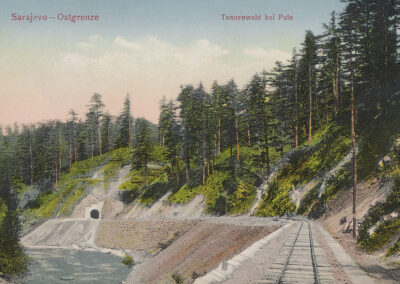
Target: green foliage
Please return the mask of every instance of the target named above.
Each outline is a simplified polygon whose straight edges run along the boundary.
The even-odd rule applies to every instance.
[[[341,189],[350,187],[352,184],[352,169],[351,171],[352,166],[353,165],[349,164],[344,167],[338,171],[338,173],[329,179],[326,183],[326,187],[322,195],[322,199],[326,202],[328,202],[333,199],[336,193]]]
[[[175,283],[178,284],[183,284],[184,282],[184,278],[176,271],[174,272],[173,272],[171,276]]]
[[[21,177],[17,176],[14,176],[11,181],[12,186],[15,192],[17,193],[18,197],[22,196],[29,188],[23,181]]]
[[[400,230],[400,218],[395,218],[397,219],[383,221],[369,237],[365,240],[359,242],[361,247],[369,251],[374,251],[379,249],[385,246]]]
[[[146,179],[147,169],[147,165],[151,160],[151,156],[153,145],[151,139],[151,132],[150,125],[148,121],[144,119],[137,119],[135,125],[136,131],[134,139],[134,146],[132,158],[132,168],[139,170],[143,170]]]
[[[78,162],[72,165],[71,172],[63,174],[60,179],[57,191],[46,192],[42,193],[39,202],[40,206],[35,210],[29,211],[40,218],[48,218],[54,216],[55,214],[60,215],[66,215],[70,214],[73,206],[83,195],[88,186],[94,186],[100,181],[98,180],[89,178],[93,172],[105,163],[111,157],[107,154],[105,155],[98,156],[82,161]]]
[[[131,112],[130,110],[131,106],[130,97],[128,93],[125,99],[123,110],[122,112],[118,118],[118,128],[119,128],[114,145],[114,148],[117,149],[123,147],[129,147],[132,142],[132,129],[133,127],[132,122]]]
[[[147,188],[143,189],[144,191],[139,200],[142,204],[149,205],[153,204],[156,201],[164,195],[171,187],[169,183],[168,174],[164,171],[150,170],[150,172],[149,179],[152,180]]]
[[[160,167],[155,165],[150,167],[147,172],[147,176],[149,184],[148,188],[145,185],[144,175],[142,171],[138,170],[131,170],[126,181],[122,183],[119,187],[120,190],[119,195],[121,200],[125,203],[130,203],[139,197],[139,202],[145,205],[150,205],[160,198],[169,190],[173,187],[170,182],[167,171],[168,166]]]
[[[199,194],[201,194],[201,191],[202,187],[200,186],[192,187],[188,186],[190,185],[184,184],[175,194],[171,195],[168,199],[169,202],[182,205],[187,203],[192,199]]]
[[[400,237],[399,237],[392,247],[388,248],[387,252],[386,253],[387,258],[389,256],[395,255],[396,253],[400,252]]]
[[[172,203],[184,204],[186,203],[199,194],[203,194],[205,198],[206,208],[206,213],[220,213],[224,211],[221,207],[223,201],[220,197],[224,194],[224,188],[223,184],[229,177],[228,173],[224,172],[217,171],[208,177],[204,185],[199,185],[195,187],[190,187],[187,185],[182,186],[175,194],[169,197],[168,201]]]
[[[96,186],[100,181],[99,179],[81,179],[77,181],[77,184],[75,188],[70,195],[66,198],[64,200],[60,207],[59,211],[57,215],[62,215],[67,216],[71,214],[72,212],[73,207],[82,197],[89,186],[92,187]]]
[[[6,215],[7,211],[7,207],[6,204],[3,199],[0,198],[0,223],[1,225],[2,221]]]
[[[100,166],[105,164],[110,157],[109,154],[105,154],[101,155],[95,156],[94,157],[75,163],[72,165],[71,172],[63,174],[61,178],[61,179],[80,178],[86,178],[90,177],[94,170],[98,169]]]
[[[319,190],[318,190],[321,185],[319,182],[317,185],[305,194],[301,201],[298,210],[297,208],[297,213],[301,215],[306,214],[309,212],[310,212],[311,208],[316,200],[318,200],[318,196]]]
[[[11,256],[6,252],[1,251],[0,254],[0,280],[2,277],[6,278],[12,276],[14,276],[23,275],[28,269],[29,258],[24,254],[22,247],[17,251],[19,252],[14,252]]]
[[[292,213],[295,209],[295,204],[292,202],[289,194],[292,189],[293,184],[289,181],[284,182],[280,180],[281,181],[276,180],[270,184],[267,195],[263,200],[260,206],[257,210],[255,216],[267,216],[282,215],[286,213]]]
[[[365,217],[359,229],[358,239],[357,240],[361,247],[372,251],[380,248],[386,244],[400,229],[400,218],[394,219],[395,220],[382,221],[383,216],[396,212],[399,213],[400,203],[400,168],[396,167],[391,173],[394,180],[392,191],[387,197],[385,202],[381,202],[371,207]],[[367,231],[379,222],[381,222],[374,234],[370,235]]]
[[[216,158],[214,162],[214,171],[208,176],[204,185],[193,183],[185,184],[169,197],[168,201],[177,204],[185,204],[191,200],[197,195],[201,194],[204,195],[206,203],[206,212],[222,215],[228,212],[235,214],[248,212],[251,207],[256,195],[256,186],[259,182],[258,177],[258,168],[257,161],[253,155],[258,155],[258,151],[250,147],[242,147],[241,152],[241,159],[240,166],[237,170],[237,178],[235,178],[234,165],[235,162],[228,149],[220,153]]]
[[[105,166],[103,170],[104,174],[104,186],[105,190],[108,187],[109,183],[116,175],[119,169],[124,166],[128,164],[131,158],[131,153],[129,147],[124,147],[126,148],[121,148],[113,151],[110,153],[111,157],[111,159]]]
[[[82,161],[76,163],[72,165],[71,172],[63,174],[60,178],[57,191],[47,192],[42,193],[40,200],[40,205],[38,209],[31,212],[41,218],[48,218],[57,215],[67,215],[71,214],[73,206],[76,204],[89,188],[98,184],[100,180],[90,178],[94,171],[105,164],[103,171],[105,188],[109,182],[116,174],[118,169],[123,166],[128,164],[131,156],[129,148],[121,148],[103,155],[98,156]]]
[[[359,145],[358,162],[358,171],[360,179],[376,176],[377,162],[385,155],[389,152],[395,138],[399,137],[400,129],[400,112],[396,111],[393,111],[385,116],[384,115],[380,115],[373,120],[371,124],[367,126],[362,134]]]
[[[290,193],[296,186],[300,186],[310,181],[323,172],[329,170],[341,160],[349,151],[350,140],[347,136],[348,134],[345,127],[332,123],[315,136],[314,134],[314,139],[320,138],[319,141],[309,148],[301,149],[291,154],[289,163],[281,169],[269,186],[268,191],[256,213],[259,216],[267,216],[280,215],[293,212],[295,210],[295,206],[291,200]],[[316,188],[307,194],[298,211],[302,213],[309,211],[317,195]]]
[[[9,196],[7,200],[0,199],[0,279],[22,274],[27,271],[29,258],[25,254],[22,246],[19,241],[20,231],[21,228],[18,213],[13,196]],[[0,179],[0,192],[4,194],[9,186],[5,182],[4,184],[1,176]]]
[[[135,265],[135,263],[133,259],[130,255],[126,253],[123,260],[120,262],[127,266],[131,267]]]
[[[166,163],[169,162],[168,159],[168,151],[166,147],[163,147],[158,145],[154,145],[152,151],[151,156],[151,160],[154,161]]]
[[[256,195],[256,188],[253,184],[247,183],[239,179],[238,182],[237,190],[229,197],[229,213],[236,214],[242,214],[248,212],[251,208],[255,199]]]

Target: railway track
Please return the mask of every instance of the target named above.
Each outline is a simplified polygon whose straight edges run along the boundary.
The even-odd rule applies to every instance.
[[[296,219],[299,223],[299,227],[287,240],[280,255],[275,258],[264,279],[258,282],[259,284],[264,283],[309,283],[313,284],[328,283],[335,283],[335,280],[331,271],[330,266],[321,247],[317,241],[313,239],[313,236],[310,223],[306,220],[300,219]]]

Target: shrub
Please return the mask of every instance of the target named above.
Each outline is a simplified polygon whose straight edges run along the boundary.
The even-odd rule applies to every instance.
[[[182,276],[176,271],[174,272],[173,272],[172,276],[171,276],[173,280],[174,280],[176,284],[183,284],[184,282],[184,280]]]
[[[130,255],[126,253],[123,260],[120,262],[123,263],[125,265],[129,266],[131,267],[135,265],[135,263],[133,259]]]
[[[392,247],[391,247],[387,250],[386,255],[387,257],[393,255],[394,255],[399,252],[400,252],[400,237],[399,237]]]

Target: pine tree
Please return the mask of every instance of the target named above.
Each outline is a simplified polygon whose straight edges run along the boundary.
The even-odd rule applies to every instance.
[[[89,107],[89,111],[86,115],[88,128],[90,134],[91,150],[91,156],[93,157],[97,149],[97,154],[102,154],[101,149],[102,149],[101,142],[101,118],[103,115],[104,103],[102,102],[101,95],[97,93],[94,93],[90,101]]]
[[[317,57],[317,52],[316,39],[312,31],[308,30],[306,33],[305,39],[303,45],[302,53],[302,57],[300,61],[300,70],[304,85],[303,91],[308,94],[308,144],[311,144],[312,135],[313,113],[313,96],[315,85],[315,68]]]
[[[72,108],[69,112],[69,113],[71,117],[69,121],[68,120],[69,136],[69,167],[70,171],[71,171],[73,160],[76,164],[77,160],[77,144],[76,146],[77,140],[77,136],[76,125],[78,118],[77,119],[77,114]]]
[[[145,180],[145,186],[148,186],[148,169],[147,165],[151,160],[151,152],[153,147],[151,139],[151,133],[150,126],[148,121],[144,119],[137,119],[135,123],[135,130],[134,145],[132,159],[132,167],[138,170],[142,170]]]
[[[325,93],[325,99],[326,111],[329,103],[329,95],[333,93],[333,102],[334,116],[337,117],[340,106],[339,101],[341,62],[341,46],[340,31],[337,22],[335,12],[331,12],[331,19],[328,25],[324,24],[324,33],[321,37],[322,42],[321,47],[321,51],[322,55],[320,60],[321,68],[321,76],[319,80],[321,85],[320,92]],[[327,112],[325,117],[328,117]]]
[[[185,86],[181,86],[181,91],[177,99],[179,103],[180,113],[179,113],[181,120],[183,135],[183,157],[185,169],[185,181],[187,184],[190,180],[190,161],[192,157],[194,151],[194,147],[196,139],[195,130],[197,127],[197,120],[196,115],[193,111],[193,100],[192,95],[194,88],[190,85]]]
[[[247,104],[247,112],[249,123],[249,128],[252,133],[254,133],[254,139],[257,145],[259,154],[259,173],[260,179],[263,179],[264,173],[264,159],[261,147],[264,142],[265,160],[267,174],[268,176],[270,172],[269,149],[269,143],[268,139],[269,131],[269,127],[267,115],[267,104],[268,100],[266,94],[266,73],[263,73],[261,77],[259,74],[254,75],[250,83],[246,88]]]
[[[343,52],[344,64],[344,76],[350,93],[351,101],[351,138],[352,150],[353,172],[352,178],[353,194],[353,206],[352,210],[353,216],[353,238],[356,238],[357,234],[356,199],[357,201],[357,146],[355,124],[356,124],[355,117],[356,107],[355,98],[359,77],[362,73],[363,67],[359,64],[361,63],[359,59],[363,56],[360,49],[358,47],[362,40],[360,35],[361,27],[355,16],[358,12],[360,7],[354,3],[350,3],[346,7],[345,11],[341,15],[341,27],[343,35],[342,39],[344,44]]]
[[[162,99],[160,108],[159,131],[163,147],[164,145],[167,149],[167,156],[170,161],[171,169],[171,179],[176,180],[176,184],[179,185],[180,181],[180,171],[178,163],[178,157],[180,146],[180,126],[177,120],[176,107],[172,100],[168,102]],[[174,167],[175,169],[175,178],[174,175]]]
[[[116,148],[127,147],[132,147],[132,122],[133,120],[131,116],[131,106],[129,93],[125,98],[123,109],[122,113],[120,115],[117,121],[118,127],[119,128],[116,140],[114,146],[115,150]]]
[[[112,148],[112,116],[107,112],[103,114],[101,122],[101,126],[102,152],[104,153],[109,152]]]
[[[7,278],[14,275],[20,275],[27,270],[28,260],[19,241],[21,227],[19,222],[15,192],[12,190],[10,181],[11,177],[11,171],[12,166],[10,163],[10,158],[13,154],[9,149],[3,148],[0,152],[0,278]]]

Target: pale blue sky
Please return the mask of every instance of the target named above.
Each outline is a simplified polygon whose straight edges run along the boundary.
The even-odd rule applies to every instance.
[[[233,77],[242,87],[255,72],[271,68],[275,60],[286,60],[293,47],[299,47],[307,28],[317,33],[321,31],[322,23],[329,21],[331,10],[341,11],[344,5],[338,0],[186,0],[150,0],[146,1],[118,0],[114,1],[98,0],[0,0],[0,118],[0,124],[11,123],[15,121],[25,122],[56,118],[65,119],[69,108],[83,112],[91,94],[97,92],[101,93],[111,113],[118,114],[126,91],[132,94],[134,116],[144,116],[153,121],[158,118],[158,102],[162,95],[172,98],[178,94],[180,83],[198,83],[201,79],[207,87],[216,79],[223,82]],[[59,12],[66,14],[98,14],[101,19],[97,22],[70,23],[51,20],[35,23],[11,21],[11,16],[14,12],[18,14],[36,14],[56,17]],[[295,21],[287,22],[228,22],[220,20],[222,12],[229,15],[278,14],[292,14]]]

